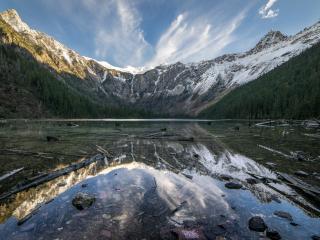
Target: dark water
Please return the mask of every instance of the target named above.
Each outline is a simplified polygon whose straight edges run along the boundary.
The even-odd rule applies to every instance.
[[[223,236],[227,239],[263,239],[265,234],[248,230],[248,220],[253,216],[261,216],[269,227],[279,232],[283,239],[311,239],[311,235],[320,234],[320,204],[278,177],[277,172],[292,174],[299,170],[307,172],[310,176],[300,177],[304,182],[319,187],[320,157],[319,131],[312,129],[307,129],[297,126],[258,127],[254,125],[248,126],[248,122],[213,122],[210,126],[205,122],[124,122],[118,123],[97,121],[97,122],[76,122],[80,126],[67,126],[66,122],[3,122],[0,129],[0,176],[10,171],[24,167],[24,170],[0,183],[0,193],[7,192],[13,186],[27,178],[67,166],[72,163],[97,154],[97,145],[107,150],[111,155],[103,160],[39,186],[19,193],[0,204],[0,239],[176,239],[172,233],[184,229],[201,232],[207,239],[215,239],[219,236]],[[72,199],[79,192],[89,193],[96,199],[92,206],[82,211],[76,209],[72,204]],[[272,179],[268,181],[250,185],[246,180],[253,175]],[[289,213],[294,217],[292,221],[275,216],[273,212],[281,210]],[[237,190],[227,189],[224,185],[229,181],[235,181],[241,183],[243,187]],[[33,216],[21,225],[16,222],[32,212]],[[293,157],[297,151],[303,151],[304,160],[298,160]],[[56,142],[46,142],[46,136],[54,136],[60,139]],[[24,150],[19,153],[7,150]],[[231,176],[232,180],[226,180],[226,175]],[[290,222],[298,223],[294,227]],[[271,168],[270,162],[276,164]]]

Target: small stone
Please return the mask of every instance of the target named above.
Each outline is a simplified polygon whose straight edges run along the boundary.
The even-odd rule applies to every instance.
[[[249,229],[255,231],[260,232],[264,232],[267,228],[267,227],[264,221],[261,217],[257,216],[255,216],[251,218],[250,219],[248,223],[249,225]]]
[[[218,236],[214,239],[217,240],[226,240],[226,238],[222,236]]]
[[[280,234],[276,231],[274,230],[270,230],[268,229],[266,233],[266,236],[272,240],[280,240],[281,238]]]
[[[82,184],[81,187],[84,188],[88,186],[88,184]]]
[[[52,136],[48,136],[46,137],[48,142],[55,142],[60,140],[56,137]]]
[[[254,178],[248,178],[246,179],[247,183],[254,185],[254,184],[258,184],[259,182],[260,181]]]
[[[206,238],[201,228],[192,228],[188,229],[182,228],[177,228],[170,231],[180,240],[205,240]]]
[[[305,177],[309,176],[309,174],[303,171],[296,171],[294,174],[298,176]]]
[[[78,210],[82,210],[88,208],[94,203],[95,199],[96,198],[86,193],[78,192],[74,198],[73,198],[72,202],[73,206],[75,206]]]
[[[192,175],[188,175],[188,174],[183,173],[181,174],[187,178],[192,180],[193,178],[193,176]]]
[[[307,153],[305,153],[302,151],[294,151],[296,152],[291,152],[292,157],[297,160],[300,161],[304,161],[308,160],[308,158],[306,154]]]
[[[294,226],[298,226],[300,225],[294,222],[290,222],[290,225]]]
[[[291,214],[283,211],[275,211],[274,214],[275,215],[281,218],[283,218],[287,219],[291,221],[293,220],[293,218]]]
[[[107,220],[111,219],[111,215],[108,214],[104,214],[103,213],[102,218]]]
[[[233,178],[229,175],[225,174],[221,174],[220,177],[223,181],[224,180],[228,181],[232,179]]]
[[[276,195],[272,195],[271,198],[272,200],[278,203],[281,203],[281,201]]]
[[[112,234],[111,235],[111,231],[105,229],[101,231],[101,235],[107,238],[111,238]]]
[[[67,185],[68,184],[64,181],[60,182],[56,185],[59,187],[62,187]]]
[[[239,183],[233,182],[229,182],[225,184],[225,187],[231,189],[241,189],[242,187],[243,186]]]

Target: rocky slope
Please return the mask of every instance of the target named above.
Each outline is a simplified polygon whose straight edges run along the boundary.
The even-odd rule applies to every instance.
[[[107,102],[116,106],[126,105],[162,114],[182,114],[195,115],[218,100],[233,88],[253,80],[266,73],[320,41],[320,22],[292,36],[285,36],[279,32],[271,31],[252,49],[244,53],[232,54],[227,54],[209,61],[187,64],[179,63],[160,66],[142,73],[126,71],[98,61],[81,56],[72,50],[66,47],[46,34],[30,29],[27,24],[22,21],[15,10],[8,10],[0,15],[11,30],[1,37],[0,43],[13,43],[25,48],[32,53],[37,60],[49,66],[55,70],[62,76],[62,80],[82,94],[86,94],[97,102]],[[4,29],[3,22],[0,29]]]

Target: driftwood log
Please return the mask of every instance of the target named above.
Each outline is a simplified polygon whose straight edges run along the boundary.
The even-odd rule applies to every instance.
[[[36,157],[47,158],[52,159],[54,157],[50,156],[45,156],[48,155],[58,155],[76,157],[83,157],[83,155],[75,154],[70,154],[55,152],[35,152],[18,149],[0,149],[0,151],[2,154],[15,155],[21,155],[30,156],[35,155]]]
[[[7,192],[0,195],[0,201],[5,199],[17,193],[42,184],[52,180],[61,176],[77,170],[87,166],[95,162],[103,160],[105,156],[101,154],[98,154],[94,156],[77,163],[72,164],[67,167],[46,174],[42,174],[38,176],[34,177],[30,180],[26,182],[18,184],[11,189]]]
[[[2,181],[20,172],[25,168],[23,166],[22,168],[16,169],[9,172],[1,176],[0,177],[0,181]]]
[[[312,186],[293,176],[283,173],[277,173],[282,179],[289,183],[289,185],[304,192],[308,195],[315,198],[320,202],[320,189],[314,186]]]
[[[287,198],[301,207],[309,212],[315,213],[318,216],[320,216],[320,210],[314,206],[308,205],[298,200],[293,196],[290,195],[286,193],[274,186],[268,183],[268,181],[261,181],[262,183],[279,193]],[[264,176],[263,179],[261,176],[248,172],[247,172],[249,175],[259,180],[263,180]],[[266,179],[271,180],[272,183],[274,179],[273,179],[266,178]],[[289,186],[294,187],[293,184],[288,184]],[[283,175],[283,173],[277,173],[280,177],[280,174]],[[303,190],[301,188],[295,187],[298,188],[299,190]],[[319,201],[319,198],[317,198],[316,201]],[[314,197],[314,194],[312,194],[312,197]],[[290,175],[284,174],[285,175],[289,176]],[[309,193],[308,196],[310,196]]]

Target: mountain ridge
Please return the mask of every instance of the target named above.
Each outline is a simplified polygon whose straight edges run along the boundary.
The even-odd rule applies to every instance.
[[[83,94],[88,95],[96,101],[120,106],[124,105],[142,110],[150,111],[160,114],[166,114],[170,115],[183,114],[194,116],[217,101],[228,92],[239,86],[256,79],[317,43],[320,39],[320,21],[292,36],[286,36],[278,31],[270,31],[251,49],[243,53],[227,54],[210,60],[187,64],[179,63],[158,66],[152,69],[134,73],[126,72],[121,69],[101,63],[96,60],[81,56],[46,34],[30,29],[28,25],[23,22],[15,10],[9,10],[0,15],[28,44],[34,45],[39,52],[32,50],[31,52],[37,60],[53,67],[71,87]],[[63,72],[75,75],[76,79],[64,79]]]

